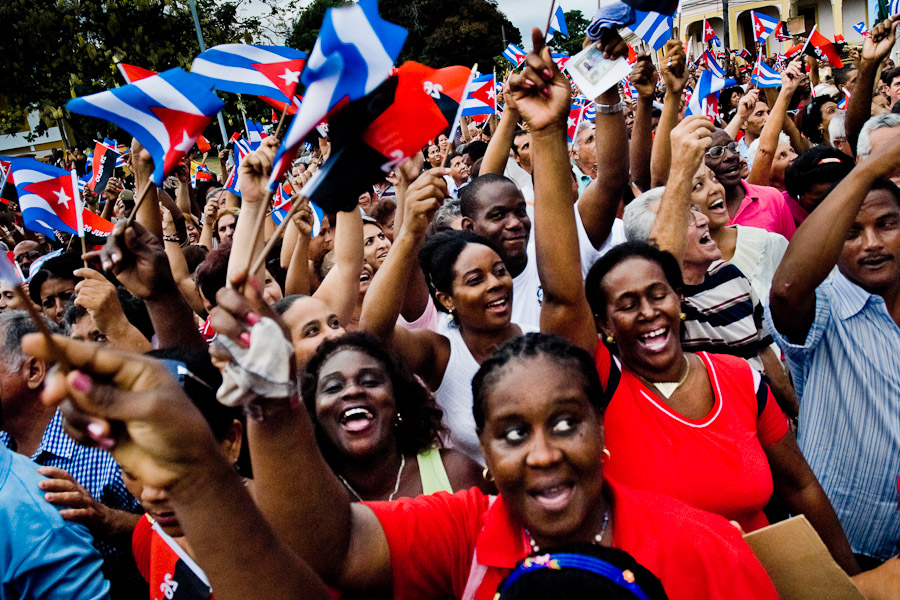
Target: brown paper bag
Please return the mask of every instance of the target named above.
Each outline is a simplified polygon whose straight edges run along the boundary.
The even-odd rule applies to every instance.
[[[839,567],[816,532],[804,516],[800,515],[745,535],[744,538],[772,580],[782,600],[865,600],[862,595],[845,572]]]

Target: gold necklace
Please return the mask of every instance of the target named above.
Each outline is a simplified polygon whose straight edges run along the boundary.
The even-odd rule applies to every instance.
[[[686,380],[690,372],[690,362],[687,356],[683,354],[686,365],[684,372],[678,382],[649,382],[668,400],[674,393]]]

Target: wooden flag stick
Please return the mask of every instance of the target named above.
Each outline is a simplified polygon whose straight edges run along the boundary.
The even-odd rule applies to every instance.
[[[65,374],[72,370],[72,368],[65,354],[61,349],[53,338],[53,335],[46,323],[42,314],[38,312],[36,307],[32,301],[24,291],[24,282],[13,286],[14,291],[19,297],[29,315],[39,331],[45,338],[57,363]]]
[[[282,127],[287,115],[290,105],[289,103],[286,103],[282,113],[275,131],[273,135],[276,139],[280,139],[280,134]]]
[[[262,205],[254,223],[252,231],[251,244],[250,242],[247,264],[248,269],[247,276],[249,278],[253,275],[262,263],[257,256],[257,261],[253,261],[253,253],[264,228],[264,224],[269,205],[273,197],[273,191],[267,188],[263,196]],[[264,248],[262,255],[264,258],[268,251]],[[266,247],[271,248],[268,244]],[[274,234],[272,239],[275,239]]]
[[[544,36],[545,40],[549,33],[549,29],[552,19],[555,7],[556,0],[551,0],[551,4],[550,11],[548,16],[547,23],[544,29]]]

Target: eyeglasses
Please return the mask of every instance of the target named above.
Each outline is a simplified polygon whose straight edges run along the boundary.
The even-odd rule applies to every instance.
[[[731,142],[724,146],[713,146],[708,149],[705,156],[715,159],[721,158],[725,154],[726,148],[729,152],[737,154],[739,151],[739,146],[737,142]]]

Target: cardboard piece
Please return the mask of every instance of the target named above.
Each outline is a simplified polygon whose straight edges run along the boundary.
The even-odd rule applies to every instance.
[[[745,535],[744,538],[772,580],[782,600],[865,600],[847,574],[839,567],[814,529],[804,516],[800,515]]]

